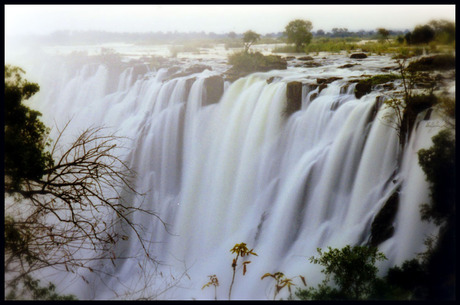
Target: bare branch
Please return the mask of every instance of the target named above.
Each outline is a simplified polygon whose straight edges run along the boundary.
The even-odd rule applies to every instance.
[[[132,182],[136,174],[120,156],[120,152],[124,147],[119,145],[122,138],[110,133],[103,127],[92,127],[83,131],[72,144],[58,155],[58,149],[64,133],[70,122],[68,122],[60,132],[51,150],[53,158],[57,162],[47,169],[46,173],[40,180],[27,180],[22,189],[15,192],[25,199],[21,204],[19,216],[8,222],[8,229],[17,235],[19,240],[7,240],[5,244],[5,271],[14,271],[16,275],[7,281],[9,285],[33,271],[48,267],[74,272],[80,268],[91,268],[90,264],[96,260],[112,259],[109,255],[118,241],[128,237],[121,234],[119,229],[122,224],[131,231],[130,235],[137,239],[148,261],[155,263],[143,238],[144,232],[142,227],[132,222],[130,217],[134,213],[144,213],[152,216],[161,222],[166,230],[166,225],[155,212],[141,208],[143,195],[133,187]],[[95,254],[90,257],[80,255],[81,250],[91,250]],[[140,204],[133,202],[126,202],[124,198],[140,199]]]

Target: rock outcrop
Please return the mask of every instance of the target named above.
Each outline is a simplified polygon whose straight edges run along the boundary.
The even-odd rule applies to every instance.
[[[377,215],[375,217],[371,226],[371,236],[368,244],[373,247],[377,247],[379,244],[393,236],[394,232],[393,222],[395,218],[398,209],[399,197],[399,190],[396,190],[389,198]]]
[[[350,58],[355,59],[362,59],[367,58],[367,55],[364,53],[354,53],[350,55]]]
[[[296,111],[301,109],[302,99],[302,83],[297,81],[293,81],[288,83],[286,89],[287,104],[285,109],[285,113],[286,115],[290,115]]]
[[[216,75],[205,79],[204,84],[205,90],[204,88],[203,102],[203,106],[213,104],[219,102],[219,101],[223,94],[224,90],[224,81],[222,77],[218,75]]]

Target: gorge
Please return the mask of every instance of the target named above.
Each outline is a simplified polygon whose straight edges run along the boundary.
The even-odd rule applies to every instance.
[[[357,80],[386,72],[398,73],[396,61],[387,55],[355,59],[346,54],[317,54],[310,61],[290,57],[287,69],[253,73],[232,82],[225,79],[224,73],[228,68],[221,50],[202,56],[184,56],[162,65],[135,50],[123,49],[126,54],[122,61],[99,61],[76,53],[64,56],[32,55],[27,62],[18,62],[27,72],[27,77],[40,84],[40,92],[27,103],[43,113],[44,124],[52,128],[50,138],[56,138],[58,130],[70,121],[63,142],[70,142],[75,134],[89,126],[104,126],[120,135],[126,149],[120,157],[138,174],[132,184],[145,197],[129,199],[154,211],[166,225],[148,215],[132,214],[132,221],[142,226],[142,238],[147,242],[149,255],[159,263],[153,263],[146,258],[136,236],[126,229],[127,238],[118,242],[113,250],[115,259],[95,263],[108,275],[97,275],[85,270],[81,271],[88,283],[56,274],[50,275],[64,292],[74,294],[83,299],[139,298],[168,299],[214,299],[214,289],[201,289],[213,273],[220,279],[216,298],[226,300],[232,276],[230,249],[237,243],[244,242],[257,253],[244,276],[239,272],[233,286],[232,299],[272,299],[273,284],[260,279],[263,274],[280,271],[289,276],[304,275],[309,285],[316,285],[323,279],[320,269],[307,260],[320,248],[375,244],[388,259],[378,263],[380,274],[426,250],[425,239],[439,230],[435,225],[421,220],[420,205],[429,201],[429,185],[418,163],[417,151],[432,146],[431,138],[441,130],[442,120],[436,111],[420,112],[403,146],[399,141],[398,132],[388,121],[395,113],[382,102],[402,90],[401,80],[392,80],[394,89],[382,86],[358,97],[355,93]],[[382,237],[371,234],[378,215],[390,200],[396,201],[392,214],[382,226]],[[283,290],[278,297],[287,298],[289,293]]]

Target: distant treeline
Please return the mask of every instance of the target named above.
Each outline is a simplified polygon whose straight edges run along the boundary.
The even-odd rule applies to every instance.
[[[61,31],[57,31],[47,35],[34,35],[22,36],[21,38],[30,42],[37,42],[52,45],[67,45],[86,44],[115,43],[120,42],[140,44],[154,44],[171,43],[195,40],[218,40],[239,39],[243,37],[243,33],[238,33],[232,32],[220,34],[212,32],[207,33],[203,31],[199,32],[190,32],[186,33],[174,31],[162,32],[161,31],[155,32],[136,33],[122,32],[94,31],[72,31],[65,30]],[[375,30],[367,31],[362,30],[355,32],[351,32],[344,28],[335,28],[328,32],[321,30],[311,32],[313,36],[336,37],[351,37],[374,38],[377,34]],[[264,38],[276,39],[283,40],[283,32],[260,35]],[[390,31],[390,35],[403,35],[409,32],[409,30],[404,31]]]
[[[328,32],[323,31],[322,29],[315,31],[312,32],[313,36],[318,37],[338,37],[342,38],[349,37],[374,38],[376,38],[378,34],[376,31],[372,30],[367,31],[363,30],[360,30],[355,32],[351,31],[351,32],[346,28],[333,28],[332,31]],[[401,31],[389,30],[389,35],[391,36],[395,36],[404,35],[410,31],[407,29],[403,31]]]

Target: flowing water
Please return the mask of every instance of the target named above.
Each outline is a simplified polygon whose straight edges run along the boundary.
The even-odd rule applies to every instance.
[[[88,126],[108,126],[129,139],[124,159],[138,174],[134,183],[136,190],[147,193],[142,204],[157,213],[167,227],[153,217],[140,214],[133,216],[133,222],[144,225],[143,237],[150,242],[148,250],[161,264],[156,266],[141,258],[121,259],[103,266],[106,272],[114,275],[100,278],[88,273],[89,285],[79,281],[62,280],[58,287],[83,299],[132,298],[146,297],[164,299],[214,299],[213,288],[200,289],[208,280],[208,275],[216,274],[220,283],[217,292],[218,299],[226,299],[232,276],[230,248],[243,241],[259,255],[250,258],[247,274],[243,277],[240,262],[232,292],[232,299],[272,299],[274,282],[259,279],[264,273],[281,271],[288,277],[303,275],[311,286],[323,280],[318,266],[312,265],[307,258],[316,254],[316,248],[362,245],[369,241],[372,221],[394,191],[400,187],[399,208],[393,224],[395,233],[378,247],[389,259],[379,264],[381,274],[391,267],[425,250],[424,241],[426,235],[437,231],[435,227],[420,220],[419,205],[429,200],[428,187],[424,174],[418,165],[417,150],[431,146],[431,138],[439,129],[431,126],[436,117],[424,121],[420,117],[405,148],[401,151],[396,130],[383,123],[392,112],[379,104],[380,92],[373,92],[357,100],[347,80],[357,76],[379,73],[382,67],[394,65],[390,58],[377,56],[361,61],[361,69],[339,69],[347,60],[347,56],[335,55],[322,60],[323,66],[310,68],[290,66],[287,70],[253,74],[232,83],[225,83],[225,92],[218,103],[205,106],[203,98],[205,79],[224,70],[220,59],[209,60],[214,69],[167,80],[167,69],[152,69],[140,77],[136,76],[132,67],[113,75],[107,65],[90,63],[75,65],[53,59],[53,63],[24,64],[29,79],[40,83],[41,91],[29,102],[41,112],[46,125],[61,127],[71,118],[68,133],[74,135]],[[285,114],[287,83],[294,80],[313,83],[317,77],[339,76],[344,78],[333,82],[314,99],[307,85],[302,92],[302,108],[289,116]],[[117,246],[117,257],[135,257],[143,251],[132,232],[130,238]],[[188,90],[187,79],[197,78]],[[287,291],[282,291],[278,297],[288,297]],[[266,80],[273,76],[277,77],[270,84]],[[56,136],[56,128],[52,129],[51,137]]]

